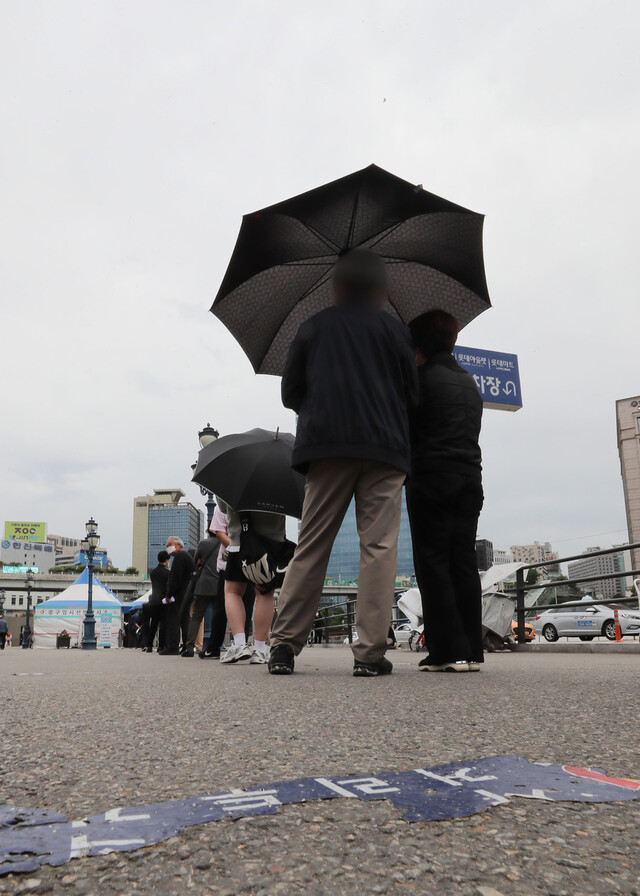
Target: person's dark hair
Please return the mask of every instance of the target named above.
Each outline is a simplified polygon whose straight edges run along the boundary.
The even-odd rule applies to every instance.
[[[457,319],[452,315],[439,308],[425,313],[409,323],[409,327],[414,345],[427,358],[439,352],[452,352],[455,346],[460,328]]]
[[[334,287],[342,290],[349,295],[365,296],[373,292],[388,291],[388,278],[385,263],[379,255],[368,249],[357,248],[346,253],[339,258],[335,266],[332,278]]]
[[[165,550],[161,550],[157,555],[158,563],[162,564],[163,563],[167,561],[170,557],[169,553]]]

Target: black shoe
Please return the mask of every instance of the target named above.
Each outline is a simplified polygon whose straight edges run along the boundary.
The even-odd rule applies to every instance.
[[[207,649],[202,651],[198,654],[201,659],[211,658],[220,659],[220,650],[218,649],[216,650],[207,648]]]
[[[285,644],[280,644],[271,649],[268,665],[268,670],[270,674],[279,675],[291,675],[294,671],[294,656],[292,648]]]
[[[178,648],[174,648],[172,649],[168,648],[164,648],[158,651],[158,655],[163,656],[171,655],[176,656],[180,655],[180,652]]]
[[[378,677],[384,675],[391,675],[393,668],[392,663],[386,657],[382,657],[381,659],[373,663],[366,663],[359,661],[354,661],[354,668],[353,673],[354,677]]]
[[[186,648],[182,650],[181,655],[183,657],[194,657],[195,653],[193,649],[187,648]]]

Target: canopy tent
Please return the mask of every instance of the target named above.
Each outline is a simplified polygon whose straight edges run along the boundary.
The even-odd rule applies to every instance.
[[[83,624],[87,610],[89,573],[86,568],[72,585],[56,596],[37,605],[34,610],[33,643],[36,648],[55,648],[57,635],[65,631],[70,635],[72,645],[78,645],[82,642]],[[92,601],[96,624],[96,641],[98,647],[119,647],[119,635],[122,625],[122,603],[93,575]]]
[[[149,599],[153,590],[150,589],[140,597],[133,601],[122,604],[124,614],[127,614],[132,611],[141,608]]]

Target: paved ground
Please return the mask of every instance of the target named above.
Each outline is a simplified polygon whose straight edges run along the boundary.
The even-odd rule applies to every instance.
[[[637,654],[492,654],[481,675],[427,675],[416,672],[417,657],[404,650],[391,654],[397,669],[389,679],[352,679],[349,649],[316,647],[305,651],[293,678],[272,678],[263,667],[222,667],[216,662],[144,655],[137,651],[23,651],[15,648],[0,654],[0,803],[60,809],[72,819],[114,808],[299,777],[382,772],[515,752],[532,760],[604,767],[608,773],[640,778],[640,663]],[[284,807],[277,816],[218,822],[189,829],[182,837],[133,853],[75,860],[59,868],[44,867],[35,874],[0,877],[0,893],[151,893],[163,896],[194,890],[201,894],[286,894],[451,893],[477,896],[551,894],[640,894],[640,802],[590,805],[522,801],[469,819],[407,824],[387,802],[336,801]]]

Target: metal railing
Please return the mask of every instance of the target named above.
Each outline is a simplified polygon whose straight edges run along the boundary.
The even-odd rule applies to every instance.
[[[640,548],[640,542],[607,549],[598,550],[550,561],[549,560],[538,562],[521,567],[516,573],[516,602],[517,634],[518,644],[522,645],[526,643],[525,625],[526,613],[533,608],[524,606],[527,592],[545,587],[566,586],[617,579],[634,579],[640,575],[640,569],[619,572],[600,574],[569,579],[562,579],[555,583],[538,583],[526,584],[525,575],[528,570],[581,560],[599,556],[604,556],[628,552]],[[545,605],[544,610],[559,606],[578,606],[582,607],[618,604],[639,604],[638,596],[626,597],[605,598],[589,601],[563,601],[559,603]]]

